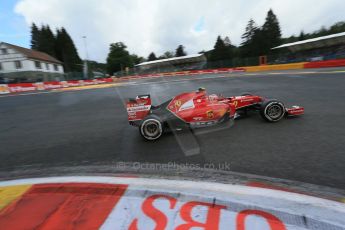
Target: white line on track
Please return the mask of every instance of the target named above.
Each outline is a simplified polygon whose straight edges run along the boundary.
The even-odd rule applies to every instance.
[[[31,95],[44,94],[53,93],[56,91],[45,91],[41,92],[32,92],[28,93],[12,94],[0,95],[0,98],[5,97],[21,96]]]

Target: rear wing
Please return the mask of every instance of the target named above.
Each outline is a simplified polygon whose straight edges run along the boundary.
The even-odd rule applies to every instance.
[[[149,113],[151,109],[151,100],[150,95],[138,95],[135,99],[133,98],[128,99],[126,103],[127,110],[128,116],[128,120],[131,124],[132,123],[135,121],[139,121],[145,118]]]

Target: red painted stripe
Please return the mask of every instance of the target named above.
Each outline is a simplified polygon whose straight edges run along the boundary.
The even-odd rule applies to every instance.
[[[26,192],[17,202],[9,206],[0,213],[0,229],[9,229],[13,230],[20,229],[62,229],[66,230],[71,229],[98,229],[104,222],[111,211],[127,189],[128,185],[95,184],[91,183],[67,183],[63,184],[51,184],[33,185],[31,189]]]

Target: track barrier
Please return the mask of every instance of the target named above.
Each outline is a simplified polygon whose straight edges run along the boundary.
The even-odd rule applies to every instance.
[[[305,62],[301,62],[299,63],[283,64],[271,65],[253,66],[245,67],[241,67],[244,68],[246,72],[254,72],[265,71],[278,70],[282,70],[299,69],[303,69]]]
[[[106,83],[112,83],[117,81],[117,79],[115,78],[101,78],[103,79],[83,80],[78,80],[62,81],[58,82],[58,81],[49,82],[27,83],[5,84],[0,84],[0,94],[18,93],[23,92],[37,91],[48,90],[63,88],[67,88],[72,87],[90,85],[94,85]]]
[[[304,64],[304,68],[321,68],[336,67],[340,67],[345,66],[345,59],[339,59],[337,60],[331,60],[323,61],[309,62]]]
[[[117,82],[125,80],[132,80],[146,78],[164,77],[183,76],[193,75],[212,74],[226,73],[243,72],[258,72],[262,71],[283,70],[301,69],[310,68],[317,68],[338,67],[345,66],[345,59],[339,59],[337,60],[332,60],[312,62],[305,62],[285,64],[269,65],[256,66],[252,66],[233,68],[221,68],[215,69],[195,70],[172,72],[162,73],[148,74],[128,76],[119,78],[115,77],[109,78],[105,78],[89,80],[76,80],[62,81],[58,82],[56,81],[48,82],[30,83],[0,84],[0,94],[4,94],[24,92],[34,91],[49,90],[63,88],[92,85]]]

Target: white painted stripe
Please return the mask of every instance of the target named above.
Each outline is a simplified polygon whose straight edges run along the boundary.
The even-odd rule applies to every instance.
[[[54,91],[40,91],[40,92],[24,93],[18,94],[14,94],[0,95],[0,98],[5,97],[21,96],[32,95],[43,94],[54,93]]]

